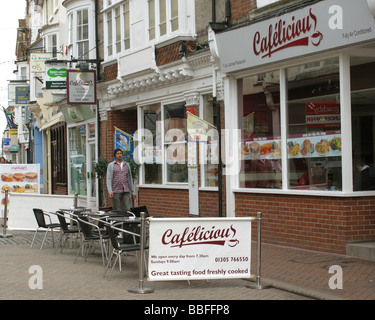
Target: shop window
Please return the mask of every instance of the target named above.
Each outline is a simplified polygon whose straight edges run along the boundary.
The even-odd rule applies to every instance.
[[[293,189],[316,190],[342,190],[341,151],[341,129],[340,106],[339,59],[334,58],[292,67],[286,70],[287,80],[287,109],[288,121],[287,125],[288,131],[287,142],[288,176],[289,188]]]
[[[240,187],[245,188],[282,188],[281,173],[281,148],[280,125],[280,79],[279,72],[268,72],[268,73],[251,76],[238,80],[239,98],[239,127],[241,131],[240,155],[241,167],[239,178]]]
[[[375,71],[375,59],[372,57],[351,57],[350,61],[351,65],[350,71],[351,75],[351,99],[352,121],[352,141],[353,163],[353,190],[358,191],[375,190],[375,150],[374,146],[375,140],[375,80],[373,76]]]
[[[161,108],[159,104],[154,106],[148,106],[143,108],[143,116],[144,128],[148,131],[149,135],[145,135],[145,142],[144,140],[145,147],[143,151],[144,173],[143,180],[145,184],[162,184],[162,172],[163,174],[162,165],[162,154],[163,150],[161,142]]]
[[[185,183],[188,181],[187,158],[186,125],[186,112],[185,103],[165,104],[162,108],[158,105],[143,107],[143,115],[144,127],[148,133],[144,135],[144,144],[142,157],[143,163],[143,183],[149,184]]]
[[[87,195],[86,171],[86,125],[83,124],[69,129],[69,148],[70,146],[69,155],[70,179],[70,184],[69,193],[72,194]]]
[[[200,152],[200,160],[203,156],[204,169],[204,173],[203,175],[204,181],[203,185],[206,187],[218,187],[218,137],[212,136],[214,137],[208,137],[207,143],[200,143],[198,148],[202,148],[202,152]],[[216,109],[213,105],[213,101],[212,96],[205,95],[203,98],[203,119],[214,126],[211,128],[217,128],[217,114]]]
[[[177,103],[164,106],[164,132],[165,136],[164,141],[164,152],[166,163],[166,171],[167,175],[166,180],[167,183],[184,183],[188,182],[187,157],[186,127],[186,112],[185,103]]]

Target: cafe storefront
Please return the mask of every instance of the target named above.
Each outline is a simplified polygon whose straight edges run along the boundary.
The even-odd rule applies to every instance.
[[[254,215],[258,210],[264,213],[264,238],[266,242],[296,246],[308,249],[345,253],[346,244],[353,242],[375,240],[375,232],[375,19],[366,0],[357,1],[343,0],[338,4],[334,1],[322,1],[279,16],[216,34],[210,31],[211,47],[217,47],[216,60],[223,75],[225,91],[225,128],[233,132],[233,143],[225,145],[227,216],[241,216]],[[368,169],[366,177],[358,169],[359,162]]]

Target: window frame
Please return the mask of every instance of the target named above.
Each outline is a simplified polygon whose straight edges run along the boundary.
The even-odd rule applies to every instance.
[[[145,187],[162,187],[173,186],[177,188],[181,187],[184,188],[188,187],[188,181],[184,182],[178,182],[168,181],[168,174],[167,169],[168,165],[166,156],[168,147],[175,144],[180,144],[184,143],[186,148],[188,143],[186,139],[186,134],[184,141],[170,142],[165,140],[165,111],[167,106],[178,104],[184,105],[185,111],[186,113],[186,103],[182,98],[182,100],[163,102],[159,105],[161,115],[160,126],[161,133],[160,136],[160,144],[162,148],[161,153],[161,166],[162,170],[161,179],[161,183],[146,183],[145,178],[145,162],[143,154],[143,148],[136,147],[144,142],[144,136],[140,140],[142,141],[135,141],[135,150],[137,150],[136,158],[140,159],[141,164],[140,171],[140,186]],[[142,106],[138,106],[138,128],[144,128],[144,109],[150,105],[144,105]],[[187,156],[185,160],[186,166],[186,170],[188,170],[187,165]],[[186,116],[185,119],[186,122]]]
[[[129,0],[121,2],[115,0],[109,5],[104,8],[104,33],[106,36],[104,39],[105,55],[105,59],[111,59],[121,55],[125,51],[129,51],[131,48],[131,25],[130,21],[131,15],[131,3]],[[129,21],[126,21],[126,13],[128,13],[127,17]],[[108,18],[110,14],[111,18],[110,23]],[[118,10],[118,15],[116,15],[116,10]],[[109,33],[111,34],[111,38],[109,37]],[[129,35],[126,38],[126,33]],[[112,39],[110,44],[109,39]],[[120,20],[116,20],[117,17]],[[116,24],[117,21],[120,24]]]
[[[93,46],[93,28],[89,28],[92,26],[92,18],[90,14],[90,6],[86,6],[82,7],[76,8],[67,13],[67,43],[68,51],[67,55],[70,57],[72,56],[77,59],[93,59],[95,54],[95,50],[92,50]],[[78,39],[79,26],[78,25],[78,12],[82,13],[83,11],[87,11],[87,23],[80,26],[87,27],[87,38],[82,39]],[[86,44],[86,48],[83,56],[79,54],[79,48],[80,44]]]
[[[148,0],[147,11],[147,24],[148,42],[159,41],[163,39],[168,38],[178,33],[181,29],[182,5],[181,0]],[[154,25],[150,28],[150,2],[154,2]],[[172,7],[173,1],[177,1],[177,7],[178,5],[177,12],[178,12],[177,17],[172,17]],[[161,22],[161,5],[162,1],[165,2],[165,21]],[[178,28],[172,31],[173,20],[176,20],[177,18],[178,24]],[[150,29],[154,29],[154,38],[150,39]],[[165,24],[165,33],[161,33],[161,25]]]
[[[234,175],[230,178],[233,188],[233,192],[247,193],[252,192],[270,194],[274,193],[289,194],[298,194],[332,196],[363,195],[365,192],[353,192],[353,174],[343,174],[346,172],[353,172],[352,153],[352,135],[351,130],[346,129],[351,127],[351,111],[350,70],[350,54],[339,52],[328,52],[307,57],[294,59],[293,61],[276,63],[272,66],[263,66],[248,72],[243,72],[239,73],[230,80],[230,87],[237,92],[237,80],[243,78],[272,70],[280,70],[280,99],[281,129],[282,151],[287,149],[286,143],[288,135],[287,124],[286,103],[287,99],[286,70],[287,68],[311,62],[339,57],[340,98],[340,106],[341,128],[346,128],[341,130],[342,146],[342,190],[338,191],[316,190],[296,190],[288,188],[288,179],[287,160],[287,152],[282,152],[282,189],[244,188],[240,187],[238,178]],[[235,168],[240,168],[241,164],[240,155],[237,147],[241,141],[238,134],[232,149],[235,159],[233,164]],[[233,130],[237,130],[238,112],[239,111],[235,110],[235,120],[230,124]],[[235,95],[235,100],[231,100],[235,105],[238,110],[238,95]],[[370,191],[365,194],[375,193]]]

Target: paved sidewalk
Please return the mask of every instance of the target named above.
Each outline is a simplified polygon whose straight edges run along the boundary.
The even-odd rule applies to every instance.
[[[7,231],[14,236],[7,238],[0,238],[0,299],[40,299],[60,299],[64,300],[77,299],[94,299],[105,300],[110,299],[143,300],[281,300],[328,299],[375,300],[375,261],[365,260],[347,256],[330,254],[266,244],[262,244],[261,284],[271,284],[271,289],[256,290],[248,288],[249,280],[240,279],[228,280],[190,281],[190,285],[185,281],[144,282],[144,286],[153,288],[155,292],[148,294],[136,294],[128,292],[129,287],[139,287],[137,263],[135,256],[127,257],[122,272],[116,267],[110,280],[102,278],[104,268],[98,255],[90,255],[86,263],[81,256],[74,265],[73,261],[77,250],[65,249],[63,253],[52,248],[51,237],[48,237],[43,250],[39,249],[44,232],[40,232],[34,247],[30,249],[33,232]],[[29,286],[33,273],[29,273],[29,268],[35,264],[43,269],[43,290],[31,290]],[[342,268],[343,276],[343,289],[329,289],[329,279],[335,275],[329,273],[330,266],[338,266]],[[252,273],[256,273],[256,245],[253,244]]]

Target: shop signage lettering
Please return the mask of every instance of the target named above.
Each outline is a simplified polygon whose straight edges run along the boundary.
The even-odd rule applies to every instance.
[[[195,245],[208,244],[219,245],[224,246],[227,240],[230,247],[236,246],[239,242],[238,239],[233,239],[237,231],[232,225],[228,228],[220,229],[216,229],[215,226],[212,226],[211,230],[206,230],[205,227],[199,226],[195,227],[190,230],[188,226],[185,228],[182,234],[174,233],[172,229],[168,229],[163,235],[161,240],[164,245],[169,245],[170,243],[171,247],[180,247],[190,245]],[[232,238],[228,240],[231,236]]]
[[[151,218],[149,222],[149,241],[148,280],[152,281],[206,279],[245,278],[250,276],[251,256],[251,223],[253,218],[238,217],[234,218],[220,218]]]
[[[310,8],[308,16],[295,20],[295,16],[293,16],[290,23],[281,19],[273,25],[271,23],[268,28],[268,34],[262,37],[259,31],[255,33],[253,41],[253,48],[254,52],[257,56],[262,54],[262,58],[271,57],[273,53],[288,48],[298,46],[309,46],[309,37],[310,30],[315,31],[311,36],[311,41],[314,46],[319,46],[323,38],[322,32],[316,31],[317,23],[317,17],[312,12]]]

